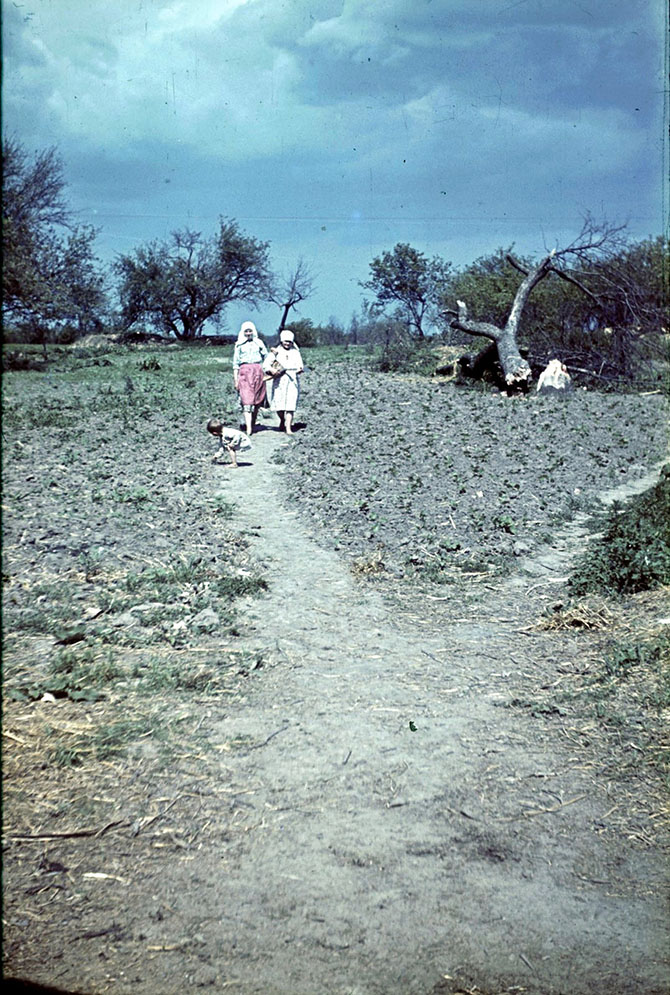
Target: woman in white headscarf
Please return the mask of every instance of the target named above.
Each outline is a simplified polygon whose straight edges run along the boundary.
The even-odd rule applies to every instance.
[[[293,434],[293,417],[298,404],[299,396],[299,377],[304,368],[302,358],[299,349],[295,343],[294,333],[287,329],[283,329],[280,333],[280,345],[271,349],[272,357],[283,368],[283,372],[270,381],[270,403],[272,410],[277,412],[280,422],[280,428],[290,435]]]
[[[253,322],[247,321],[242,323],[235,346],[233,360],[233,379],[235,388],[239,395],[245,423],[246,433],[250,436],[254,428],[259,410],[266,398],[266,390],[262,365],[268,354],[268,350],[260,338]]]

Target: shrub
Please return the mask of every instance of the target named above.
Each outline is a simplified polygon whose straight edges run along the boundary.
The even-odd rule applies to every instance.
[[[624,510],[618,505],[613,505],[607,517],[604,531],[600,538],[593,542],[577,562],[569,584],[577,595],[594,592],[627,594],[654,588],[670,582],[670,467],[665,467],[658,483],[648,491],[631,501]]]
[[[392,372],[411,373],[429,376],[433,374],[438,364],[438,357],[436,349],[433,343],[415,339],[408,335],[388,340],[383,347],[378,363],[378,369],[382,372]]]

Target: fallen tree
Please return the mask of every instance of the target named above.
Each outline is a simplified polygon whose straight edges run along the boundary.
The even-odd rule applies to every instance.
[[[597,309],[600,305],[599,298],[574,275],[588,261],[607,255],[620,247],[620,235],[626,225],[613,225],[605,221],[596,223],[588,214],[578,238],[563,250],[554,249],[531,268],[524,267],[509,252],[505,259],[525,277],[516,291],[506,322],[502,325],[470,318],[466,301],[457,300],[457,310],[443,307],[442,314],[453,329],[491,340],[490,344],[473,360],[468,359],[467,372],[473,375],[473,371],[489,369],[496,357],[501,367],[505,386],[512,391],[523,391],[528,388],[532,375],[531,367],[518,345],[519,328],[525,306],[534,288],[551,273],[569,282],[591,298]],[[560,265],[560,261],[566,261],[569,265]]]

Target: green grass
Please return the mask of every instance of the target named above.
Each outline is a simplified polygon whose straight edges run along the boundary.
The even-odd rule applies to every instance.
[[[91,760],[99,762],[124,756],[131,744],[141,737],[154,736],[160,733],[160,729],[155,720],[147,717],[140,718],[122,718],[96,726],[92,726],[90,733],[80,733],[73,735],[65,735],[57,729],[47,727],[46,732],[49,744],[46,755],[47,761],[57,767],[78,767]]]
[[[571,590],[579,596],[589,592],[628,594],[670,584],[670,467],[665,467],[657,484],[644,494],[632,499],[625,507],[614,505],[605,519],[602,536],[590,544],[587,550],[576,563],[570,581]]]

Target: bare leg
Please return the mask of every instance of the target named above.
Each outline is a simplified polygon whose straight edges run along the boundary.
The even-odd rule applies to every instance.
[[[246,434],[250,436],[252,433],[252,412],[245,410],[243,413],[245,422],[246,430]]]
[[[238,465],[236,451],[229,445],[227,448],[231,458],[231,466],[238,469]]]
[[[293,412],[285,411],[285,430],[288,435],[294,434],[292,430]]]

